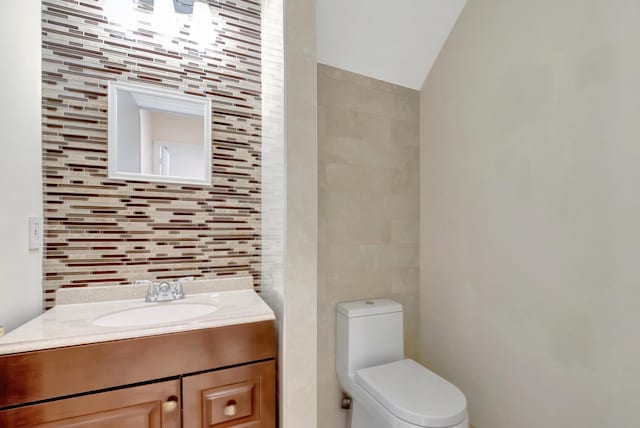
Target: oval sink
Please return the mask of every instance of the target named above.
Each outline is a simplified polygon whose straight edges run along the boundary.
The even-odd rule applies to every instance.
[[[148,306],[143,306],[110,313],[96,318],[92,323],[93,325],[107,327],[125,327],[129,326],[136,327],[170,323],[182,321],[186,321],[204,316],[212,313],[217,310],[216,306],[207,304],[197,303],[166,303],[164,304],[151,304]]]

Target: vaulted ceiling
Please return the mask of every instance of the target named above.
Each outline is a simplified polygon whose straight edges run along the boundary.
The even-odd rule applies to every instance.
[[[318,62],[411,88],[420,89],[463,8],[467,0],[317,0],[317,54]]]

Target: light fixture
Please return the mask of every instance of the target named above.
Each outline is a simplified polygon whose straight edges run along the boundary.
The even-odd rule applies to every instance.
[[[179,24],[174,7],[174,0],[155,0],[154,5],[152,21],[155,31],[169,38],[171,38],[177,35],[179,31]]]
[[[119,25],[126,30],[132,30],[135,23],[135,16],[131,0],[104,0],[103,7],[103,11],[105,16],[109,22]]]
[[[193,5],[192,23],[190,29],[190,38],[204,47],[208,44],[213,42],[215,36],[214,33],[212,23],[212,13],[208,1],[196,1]]]
[[[213,23],[213,17],[208,0],[138,0],[138,2],[147,5],[152,9],[151,24],[152,30],[164,38],[166,42],[171,42],[174,37],[178,36],[181,27],[189,15],[191,15],[190,36],[189,38],[203,49],[209,44],[215,42],[215,33]],[[134,9],[131,4],[133,0],[103,0],[105,13],[111,21],[128,22],[130,26],[135,24]]]

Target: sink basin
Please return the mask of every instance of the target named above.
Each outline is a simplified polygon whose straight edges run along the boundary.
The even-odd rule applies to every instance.
[[[194,303],[182,302],[178,303],[172,302],[173,303],[150,304],[147,305],[106,314],[95,319],[91,324],[103,327],[137,327],[170,323],[195,319],[212,313],[219,309],[215,305],[199,303]]]

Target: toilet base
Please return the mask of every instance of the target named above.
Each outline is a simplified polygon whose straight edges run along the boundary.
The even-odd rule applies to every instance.
[[[385,420],[385,416],[390,416],[390,414],[382,415],[377,415],[370,412],[357,401],[353,401],[353,405],[350,416],[350,428],[418,428],[418,426],[397,418],[391,418],[392,422]],[[469,421],[467,416],[460,424],[448,428],[469,428]]]
[[[370,414],[359,402],[355,401],[352,408],[351,415],[351,423],[350,428],[386,428],[384,422]]]

